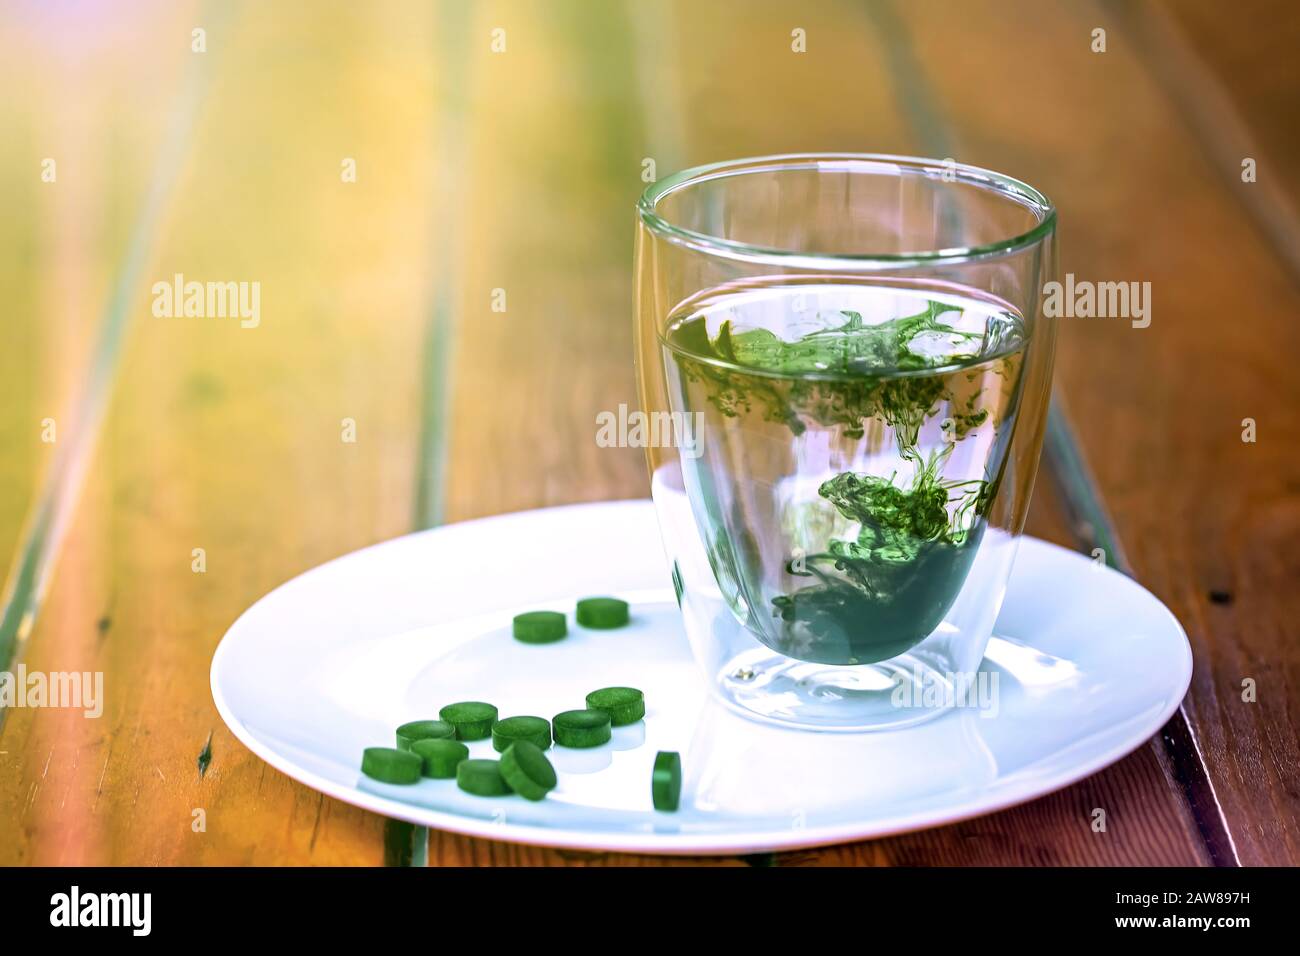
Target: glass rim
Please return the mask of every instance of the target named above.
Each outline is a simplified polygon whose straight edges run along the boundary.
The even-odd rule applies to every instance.
[[[962,263],[1016,253],[1041,241],[1055,229],[1056,208],[1044,193],[1020,180],[982,167],[921,157],[873,153],[791,153],[736,159],[688,168],[648,185],[636,203],[641,222],[653,233],[670,242],[707,254],[740,261],[812,269],[882,269]],[[950,174],[958,182],[995,192],[1031,211],[1039,220],[1034,227],[1018,235],[982,245],[892,253],[838,253],[806,252],[744,243],[692,230],[670,222],[655,211],[659,202],[677,191],[712,180],[756,173],[808,168],[819,169],[825,166],[830,171],[853,171],[853,167],[899,177],[910,173],[936,179]]]

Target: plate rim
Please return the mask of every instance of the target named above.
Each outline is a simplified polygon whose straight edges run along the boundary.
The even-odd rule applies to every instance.
[[[224,633],[213,655],[208,681],[216,709],[232,734],[257,757],[295,781],[342,802],[390,818],[467,836],[548,848],[677,856],[731,855],[808,849],[888,837],[957,823],[1009,809],[1063,790],[1115,763],[1146,745],[1181,707],[1191,682],[1194,660],[1185,629],[1165,603],[1135,579],[1110,568],[1102,569],[1123,579],[1154,601],[1179,637],[1179,678],[1170,685],[1181,690],[1131,737],[1132,741],[1109,748],[1042,788],[1020,783],[1003,797],[982,801],[977,796],[940,810],[932,809],[848,823],[788,830],[789,836],[778,837],[769,832],[659,833],[588,831],[477,819],[442,810],[415,805],[335,782],[299,765],[261,742],[232,710],[218,681],[221,663],[230,646],[229,637],[247,616],[285,587],[328,566],[407,539],[437,535],[451,529],[533,515],[579,509],[652,508],[650,498],[633,498],[570,504],[495,514],[425,529],[377,542],[320,563],[275,586],[242,612]],[[1028,535],[1021,535],[1019,543],[1061,552],[1073,559],[1089,561],[1077,551]]]

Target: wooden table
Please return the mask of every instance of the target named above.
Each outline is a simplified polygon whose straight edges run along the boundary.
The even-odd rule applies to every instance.
[[[919,834],[774,857],[693,861],[556,852],[429,833],[428,863],[1125,864],[1293,864],[1300,860],[1300,748],[1294,723],[1300,683],[1300,374],[1300,232],[1296,219],[1300,11],[1282,0],[1109,3],[696,0],[211,4],[157,2],[76,14],[15,5],[0,15],[1,158],[8,186],[0,275],[8,308],[0,321],[0,576],[6,577],[0,667],[105,672],[106,711],[97,721],[66,710],[11,709],[0,731],[0,864],[372,864],[422,861],[423,833],[325,798],[272,770],[237,743],[216,715],[208,689],[208,662],[227,625],[260,594],[325,559],[417,528],[504,511],[647,494],[641,452],[594,445],[595,413],[635,401],[630,337],[632,208],[648,159],[658,173],[736,156],[805,150],[919,153],[997,168],[1042,187],[1059,204],[1063,270],[1093,280],[1152,282],[1152,323],[1066,320],[1059,352],[1058,393],[1092,477],[1057,443],[1032,508],[1030,532],[1087,551],[1097,544],[1171,607],[1191,637],[1197,667],[1183,711],[1149,746],[1073,787],[1009,811]],[[174,275],[261,282],[261,322],[153,316],[151,285]],[[1104,835],[1090,828],[1095,807],[1109,813]],[[1243,158],[1256,159],[1256,182],[1241,181]]]

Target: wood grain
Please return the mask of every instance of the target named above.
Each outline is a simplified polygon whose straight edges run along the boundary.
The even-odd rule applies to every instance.
[[[813,148],[864,150],[886,148],[862,141],[861,115],[870,115],[872,128],[905,141],[908,126],[889,90],[892,81],[879,54],[884,41],[869,30],[836,30],[847,10],[841,4],[803,6],[797,24],[776,4],[757,4],[742,31],[721,4],[693,4],[663,18],[657,32],[629,38],[625,57],[637,61],[640,90],[610,81],[571,99],[550,88],[539,66],[515,65],[506,79],[494,69],[489,80],[515,91],[509,108],[522,118],[546,108],[564,124],[548,128],[549,153],[589,177],[583,184],[554,180],[540,200],[569,209],[604,193],[590,184],[625,180],[630,196],[639,156],[671,156],[688,165],[726,156]],[[458,333],[455,437],[449,459],[450,518],[592,498],[645,494],[640,455],[626,450],[595,448],[592,426],[596,412],[633,399],[627,325],[609,317],[630,313],[630,250],[619,230],[630,217],[612,202],[594,237],[583,230],[551,234],[547,257],[533,260],[523,251],[544,216],[528,216],[527,190],[500,204],[511,216],[482,224],[496,242],[477,244],[467,274],[508,275],[511,304],[523,297],[524,315],[493,317],[471,303]],[[965,825],[838,850],[778,856],[778,862],[1054,864],[1066,863],[1204,863],[1190,816],[1167,785],[1154,753],[1148,749],[1063,795]],[[530,152],[529,127],[511,113],[489,128],[504,139],[485,151],[489,165],[482,175],[498,195],[509,170],[497,170],[498,159]],[[518,862],[521,855],[501,844],[474,846],[474,841],[432,834],[430,862]],[[820,96],[848,61],[858,65],[858,88],[867,92],[858,114]],[[1034,507],[1030,531],[1067,544],[1072,537],[1048,489]],[[1122,806],[1126,824],[1099,836],[1090,829],[1092,808]],[[816,59],[803,60],[789,49],[792,26],[800,24],[821,48]],[[619,23],[588,15],[591,35],[619,36]],[[653,132],[673,129],[672,114],[690,115],[700,123],[655,141]],[[526,859],[568,864],[570,857],[530,849]],[[609,113],[639,118],[635,127],[600,122]],[[490,284],[486,276],[468,283],[484,303]],[[775,109],[800,118],[793,127],[770,121]],[[584,262],[584,281],[576,283],[564,265]],[[553,55],[558,60],[570,36],[558,34]],[[540,435],[538,442],[509,442],[509,435]],[[578,134],[581,129],[603,131],[609,142]],[[578,42],[579,64],[597,54]],[[664,101],[662,91],[676,89],[681,101]],[[658,50],[672,51],[664,63],[653,61]],[[614,272],[620,282],[592,281]],[[484,470],[485,459],[505,465]],[[510,477],[500,489],[496,473]],[[492,102],[491,86],[480,95]]]
[[[1293,52],[1300,43],[1300,18],[1287,0],[1249,0],[1233,7],[1230,29],[1225,29],[1225,9],[1213,0],[1158,0],[1147,14],[1147,20],[1168,20],[1165,28],[1175,31],[1229,102],[1229,108],[1238,113],[1245,128],[1243,142],[1234,144],[1247,150],[1237,156],[1238,163],[1246,156],[1252,156],[1263,165],[1257,171],[1259,179],[1271,181],[1286,194],[1292,206],[1300,207],[1300,179],[1295,174],[1300,153],[1300,124],[1286,121],[1295,114],[1296,84]],[[1171,74],[1164,82],[1167,87],[1181,78]],[[1166,64],[1151,64],[1158,71]]]
[[[412,4],[287,3],[243,13],[208,43],[222,58],[181,188],[159,237],[151,274],[261,281],[264,319],[256,330],[208,320],[154,320],[144,288],[93,468],[24,661],[31,669],[105,671],[109,707],[98,722],[51,710],[9,712],[0,731],[0,863],[377,864],[384,860],[384,821],[295,784],[242,749],[215,715],[206,684],[211,653],[224,629],[255,597],[319,561],[427,523],[561,503],[645,495],[641,452],[596,447],[595,413],[635,401],[630,335],[632,206],[647,158],[659,172],[734,156],[801,150],[926,152],[937,135],[957,159],[1001,169],[1041,186],[1060,203],[1065,267],[1083,278],[1152,281],[1153,326],[1066,323],[1058,378],[1138,578],[1172,607],[1192,636],[1197,666],[1188,712],[1242,862],[1283,864],[1300,858],[1300,752],[1290,714],[1299,680],[1293,587],[1300,566],[1297,386],[1286,359],[1296,351],[1297,288],[1216,169],[1110,6],[747,2],[743,18],[723,1],[563,3]],[[1072,788],[1000,814],[897,838],[751,860],[573,854],[431,833],[430,864],[677,865],[1153,864],[1209,862],[1194,813],[1154,744]],[[13,351],[0,350],[0,442],[21,452],[0,469],[0,553],[40,484],[28,420],[83,375],[63,345],[85,336],[41,325],[45,301],[83,317],[61,293],[69,275],[78,307],[106,296],[116,245],[106,241],[0,268],[17,320]],[[170,17],[132,24],[117,52],[81,61],[80,86],[187,36],[200,8],[179,8]],[[138,201],[143,159],[116,180],[101,169],[59,201],[58,236],[83,209],[92,224]],[[171,103],[159,94],[124,114],[89,109],[75,135],[96,143],[114,131],[148,151]],[[58,24],[5,30],[0,68],[20,88]],[[1028,530],[1068,545],[1074,534],[1050,485],[1040,480]],[[69,115],[70,79],[41,100],[51,115]],[[1245,110],[1255,128],[1281,123],[1270,99]],[[0,115],[42,137],[31,112],[9,102]],[[1241,90],[1284,84],[1262,64]],[[1107,25],[1108,53],[1089,53],[1089,30]],[[41,150],[27,144],[4,162],[23,169]],[[29,189],[12,222],[42,215]],[[1259,441],[1242,444],[1240,420],[1257,418]],[[343,158],[357,158],[358,182],[339,181]],[[0,242],[21,248],[24,233],[3,223]],[[490,30],[505,28],[508,53],[490,51]],[[1107,833],[1091,832],[1093,808],[1107,809]],[[1258,702],[1240,701],[1243,678],[1257,681]],[[792,29],[806,30],[808,53],[791,51]],[[356,421],[357,443],[341,441],[342,419]],[[195,547],[205,548],[207,571],[191,570]],[[193,810],[206,811],[206,831],[192,830]]]
[[[406,8],[357,11],[337,3],[242,19],[208,41],[228,65],[198,130],[192,166],[160,240],[154,274],[261,282],[262,324],[248,330],[227,319],[155,319],[141,288],[134,329],[92,473],[25,663],[33,670],[103,670],[107,711],[98,721],[60,710],[16,710],[7,716],[0,760],[0,860],[11,863],[380,863],[383,821],[289,782],[238,745],[214,712],[206,678],[212,651],[227,626],[258,594],[331,556],[407,531],[411,526],[426,290],[422,253],[431,243],[434,173],[424,161],[438,132],[430,23]],[[357,183],[341,182],[341,160],[358,159]],[[356,443],[343,442],[343,419],[356,421]],[[194,548],[205,549],[206,572],[193,572]],[[193,812],[206,811],[206,830],[194,832]],[[197,763],[211,736],[206,773]]]
[[[0,539],[0,582],[6,581],[37,535],[31,513],[52,476],[54,460],[87,427],[76,404],[92,369],[98,327],[108,307],[118,265],[125,256],[135,225],[128,211],[114,204],[119,196],[142,194],[148,187],[152,155],[162,137],[172,92],[158,83],[159,76],[178,76],[186,48],[160,44],[151,58],[123,61],[117,45],[130,41],[130,25],[120,21],[100,23],[94,35],[72,30],[58,11],[33,8],[21,17],[13,13],[0,19],[0,84],[12,94],[0,100],[0,123],[7,132],[0,147],[0,167],[6,183],[6,215],[0,218],[0,286],[7,306],[0,320]],[[157,3],[141,7],[141,13],[155,16],[161,34],[189,20],[184,4],[167,8]],[[0,637],[0,668],[5,665],[4,639]]]
[[[1294,534],[1300,458],[1295,455],[1300,387],[1287,362],[1300,336],[1293,320],[1300,298],[1294,282],[1233,191],[1249,186],[1224,179],[1131,38],[1126,21],[1108,9],[1016,4],[1013,16],[992,16],[992,5],[970,4],[941,12],[927,5],[906,6],[908,28],[928,64],[940,59],[951,67],[932,76],[961,146],[957,157],[1024,176],[1058,199],[1062,221],[1063,269],[1094,280],[1151,281],[1154,306],[1150,328],[1103,320],[1065,322],[1057,380],[1069,398],[1076,424],[1138,578],[1168,604],[1190,633],[1197,665],[1186,707],[1239,858],[1245,864],[1295,862],[1300,844],[1300,803],[1295,788],[1300,760],[1292,713],[1298,682],[1295,592],[1285,586],[1300,565],[1300,539]],[[1107,53],[1090,52],[1089,33],[1098,24],[1109,28]],[[1245,444],[1242,421],[1249,417],[1268,427],[1267,437]],[[1242,682],[1250,678],[1260,688],[1257,703],[1242,701]],[[1061,83],[1016,83],[1024,75],[1061,77]],[[1014,87],[1015,97],[981,96],[981,89]],[[981,70],[981,86],[963,81],[965,72]],[[1263,29],[1249,15],[1234,29]],[[990,54],[1015,49],[1014,59]]]

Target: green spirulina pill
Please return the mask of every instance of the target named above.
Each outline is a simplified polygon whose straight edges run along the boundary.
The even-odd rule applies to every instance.
[[[456,734],[454,726],[444,720],[422,720],[405,723],[396,729],[396,745],[399,750],[410,750],[413,742],[424,739],[454,739]]]
[[[520,740],[511,744],[502,755],[499,766],[501,776],[513,791],[529,800],[540,801],[557,785],[557,774],[540,748],[525,740]]]
[[[362,772],[367,776],[383,782],[395,784],[410,784],[419,781],[422,764],[420,758],[407,751],[384,747],[364,748],[361,766]]]
[[[513,637],[521,642],[535,644],[550,643],[564,638],[567,634],[567,624],[565,615],[559,612],[542,610],[522,613],[514,617],[512,623]]]
[[[410,752],[422,760],[422,776],[440,779],[456,778],[458,765],[469,758],[469,749],[465,744],[447,738],[425,738],[413,742],[410,747]]]
[[[502,753],[513,743],[520,740],[528,741],[543,751],[551,746],[551,731],[550,722],[542,718],[533,716],[517,716],[498,720],[492,727],[491,733],[494,750]]]
[[[490,704],[477,701],[468,701],[449,704],[440,709],[439,715],[442,720],[454,726],[457,740],[480,740],[490,736],[492,727],[498,716],[497,708]]]
[[[682,777],[680,756],[678,752],[660,751],[656,756],[652,773],[651,787],[653,804],[656,810],[667,811],[676,811],[679,805]]]
[[[626,601],[609,597],[591,597],[577,601],[575,617],[578,623],[584,627],[596,629],[611,629],[626,625],[629,620],[629,607]]]
[[[620,726],[633,723],[643,718],[645,714],[645,703],[642,691],[628,687],[608,687],[591,692],[585,697],[588,710],[602,711],[608,714],[613,726]]]
[[[499,761],[489,759],[467,759],[458,764],[455,775],[458,787],[466,792],[480,796],[499,796],[508,795],[511,791],[501,773]]]
[[[557,744],[573,748],[586,748],[600,745],[611,739],[611,721],[609,715],[603,711],[589,710],[575,710],[559,713],[553,719],[554,737]]]

